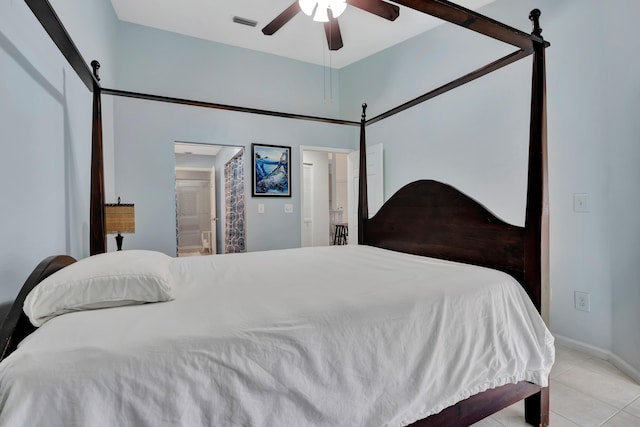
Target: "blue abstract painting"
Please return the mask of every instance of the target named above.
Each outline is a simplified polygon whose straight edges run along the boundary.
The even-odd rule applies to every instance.
[[[290,197],[290,155],[291,151],[290,147],[269,145],[252,144],[253,160],[253,196],[279,196]]]

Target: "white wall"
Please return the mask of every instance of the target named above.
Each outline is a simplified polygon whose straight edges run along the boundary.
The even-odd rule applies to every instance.
[[[0,157],[0,180],[4,183],[0,199],[0,208],[3,213],[0,235],[0,302],[13,300],[23,282],[39,261],[52,254],[70,254],[76,257],[88,256],[89,175],[91,132],[91,93],[78,78],[24,2],[19,0],[0,2],[0,136],[4,153]],[[111,20],[115,14],[105,13],[104,4],[110,5],[109,1],[85,3],[73,12],[83,15],[83,26],[75,26],[74,33],[81,41],[82,48],[106,58],[110,56],[109,39]],[[91,39],[89,26],[99,27],[103,31],[100,39]],[[105,118],[106,133],[110,131],[108,111]]]
[[[594,0],[499,0],[481,9],[481,13],[529,32],[528,12],[535,7],[541,8],[543,34],[552,44],[547,53],[551,251],[551,329],[556,333],[614,353],[640,372],[640,294],[640,270],[637,263],[640,253],[640,234],[634,208],[640,206],[640,194],[637,190],[640,130],[638,122],[640,59],[628,52],[636,52],[639,44],[633,20],[640,11],[640,2],[629,0],[605,2]],[[385,143],[385,194],[387,198],[403,184],[422,177],[446,181],[473,196],[506,221],[522,226],[524,217],[531,67],[531,60],[524,60],[367,128],[368,144]],[[341,70],[342,111],[357,100],[368,101],[370,117],[441,84],[443,76],[460,76],[477,67],[481,56],[495,59],[507,53],[501,47],[477,36],[462,34],[458,28],[444,26]],[[574,310],[574,291],[585,291],[591,294],[591,312]],[[590,213],[573,213],[573,193],[589,194]],[[467,59],[457,53],[473,54]]]

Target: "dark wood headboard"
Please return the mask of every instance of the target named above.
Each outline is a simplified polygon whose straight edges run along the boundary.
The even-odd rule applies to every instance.
[[[368,217],[366,154],[366,104],[363,104],[360,130],[359,159],[358,243],[409,253],[489,267],[509,273],[521,283],[544,318],[548,317],[548,205],[545,49],[548,45],[541,37],[541,29],[539,24],[540,10],[534,9],[529,16],[534,26],[533,37],[541,38],[532,42],[533,62],[527,180],[527,195],[524,227],[509,225],[496,217],[480,204],[452,187],[435,181],[423,180],[406,185],[388,200],[373,219]],[[399,3],[420,9],[441,8],[441,2],[404,1]],[[410,102],[392,112],[396,114],[415,103]],[[436,95],[426,94],[425,99]],[[442,90],[451,88],[445,85]]]
[[[524,267],[524,228],[508,224],[499,219],[478,203],[449,185],[431,180],[420,180],[406,185],[397,192],[385,203],[374,217],[366,221],[365,226],[366,231],[363,244],[389,249],[401,252],[461,262],[497,269],[512,275],[522,283]]]

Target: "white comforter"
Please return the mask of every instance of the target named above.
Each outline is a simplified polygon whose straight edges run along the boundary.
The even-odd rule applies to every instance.
[[[553,339],[521,286],[506,274],[488,269],[403,254],[364,246],[342,246],[175,259],[173,269],[180,285],[172,302],[69,313],[53,319],[26,339],[15,352],[0,365],[0,426],[403,426],[434,413],[473,394],[500,385],[526,380],[545,387],[554,358]]]

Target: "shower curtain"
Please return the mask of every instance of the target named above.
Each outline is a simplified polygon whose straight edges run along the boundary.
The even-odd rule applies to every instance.
[[[245,209],[244,186],[244,150],[242,150],[225,164],[225,242],[224,253],[232,253],[245,252]]]

